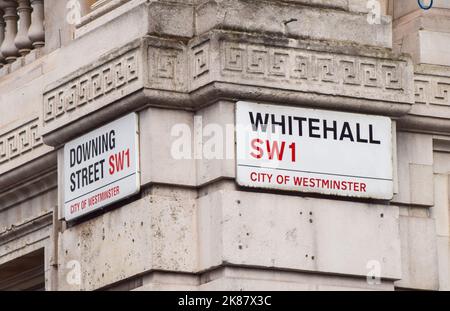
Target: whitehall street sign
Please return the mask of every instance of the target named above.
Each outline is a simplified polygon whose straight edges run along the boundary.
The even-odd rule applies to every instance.
[[[341,196],[390,200],[393,196],[392,126],[390,118],[376,116],[282,106],[259,104],[239,101],[236,106],[237,172],[237,182],[240,186],[305,192]]]
[[[140,192],[139,156],[138,143],[138,118],[136,113],[132,113],[93,131],[66,144],[64,150],[64,195],[65,219],[69,221],[77,218]]]

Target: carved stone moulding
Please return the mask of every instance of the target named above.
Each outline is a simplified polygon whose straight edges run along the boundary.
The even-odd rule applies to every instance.
[[[142,72],[142,56],[141,42],[139,40],[111,53],[92,64],[90,64],[66,77],[46,87],[44,93],[44,101],[42,109],[42,118],[44,123],[43,134],[52,129],[65,126],[68,122],[78,119],[91,112],[120,99],[142,88],[144,84]]]
[[[44,145],[40,133],[41,122],[38,117],[33,117],[28,119],[18,121],[9,128],[4,129],[0,134],[0,181],[4,178],[7,172],[11,171],[31,160],[38,158],[51,151],[53,148]],[[0,187],[3,191],[7,185],[3,185],[3,187]],[[2,186],[1,181],[0,186]]]
[[[445,66],[427,65],[419,65],[415,67],[414,88],[415,103],[408,115],[401,118],[398,123],[399,128],[406,130],[428,132],[438,134],[450,135],[450,80],[449,67]]]
[[[54,146],[61,145],[71,138],[129,111],[136,111],[148,105],[173,108],[194,110],[222,99],[234,100],[249,99],[302,106],[377,114],[399,117],[407,113],[413,102],[413,65],[407,56],[393,54],[384,49],[372,49],[336,46],[293,39],[249,35],[218,31],[213,31],[185,43],[176,40],[148,37],[134,41],[70,75],[46,87],[42,109],[43,128],[42,133],[45,143]]]
[[[273,37],[265,37],[227,33],[217,31],[191,41],[189,48],[190,72],[190,88],[191,92],[215,81],[236,86],[246,86],[269,90],[272,98],[280,94],[278,102],[284,103],[285,90],[296,94],[298,105],[322,108],[330,108],[396,116],[400,116],[408,112],[413,102],[413,67],[409,57],[402,55],[395,55],[384,49],[371,49],[325,44],[317,42]],[[328,98],[330,102],[341,101],[340,107],[333,104],[327,106],[324,100],[317,101],[314,97]],[[265,100],[264,90],[259,94],[255,94],[256,98]],[[354,104],[354,99],[360,100],[359,104]],[[234,97],[239,98],[239,90]]]

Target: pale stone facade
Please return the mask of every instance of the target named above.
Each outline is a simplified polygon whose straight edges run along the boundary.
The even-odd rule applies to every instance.
[[[379,1],[382,12],[379,23],[371,23],[366,0],[237,0],[81,1],[82,17],[73,26],[66,0],[22,1],[2,0],[0,6],[7,27],[2,48],[0,75],[0,289],[93,290],[97,289],[182,290],[393,290],[397,289],[450,290],[450,2],[435,0],[433,9],[421,10],[415,0]],[[237,186],[235,160],[175,159],[171,156],[172,126],[182,123],[194,129],[194,118],[201,116],[204,124],[234,125],[234,106],[240,100],[387,116],[394,120],[395,134],[394,158],[395,194],[391,201],[358,200],[273,191],[256,191]],[[132,111],[138,112],[140,129],[141,190],[139,194],[74,223],[65,223],[63,211],[63,145],[70,140]],[[367,281],[374,261],[378,263],[380,282]]]

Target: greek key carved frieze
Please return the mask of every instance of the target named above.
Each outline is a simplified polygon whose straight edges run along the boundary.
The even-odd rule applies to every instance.
[[[139,78],[138,49],[127,53],[96,68],[87,72],[76,78],[44,94],[43,118],[45,123],[49,123],[68,112],[72,111],[89,103],[94,102],[110,94],[115,91],[121,91],[128,85]],[[170,70],[165,73],[170,75]]]
[[[150,87],[170,90],[183,91],[187,90],[186,72],[187,63],[184,49],[165,47],[159,47],[149,46],[148,53],[148,63]]]
[[[38,134],[38,118],[37,118],[29,122],[4,134],[0,134],[0,165],[5,163],[18,157],[42,145],[43,143],[41,138]]]
[[[262,45],[228,42],[221,42],[222,61],[222,74],[251,79],[277,80],[294,85],[306,84],[311,85],[317,85],[330,84],[356,86],[364,89],[371,88],[376,88],[393,93],[400,93],[405,91],[402,81],[404,69],[406,62],[364,57],[354,57],[345,55],[288,48],[270,47]]]
[[[437,76],[416,75],[414,83],[415,85],[415,102],[419,104],[435,105],[444,106],[450,106],[450,78]]]

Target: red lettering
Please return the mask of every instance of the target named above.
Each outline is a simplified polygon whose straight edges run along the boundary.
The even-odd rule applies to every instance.
[[[256,182],[262,182],[260,183],[269,182],[269,184],[272,180],[273,174],[264,173],[260,173],[252,172],[251,171],[250,176],[251,181]]]
[[[127,158],[127,168],[130,168],[131,165],[130,160],[130,151],[128,148],[126,152],[125,153],[125,154]]]
[[[361,183],[360,187],[361,185],[361,190],[362,192],[366,192],[366,184],[365,183]]]
[[[126,151],[122,151],[109,157],[109,164],[110,168],[109,169],[109,174],[112,175],[116,173],[116,172],[120,172],[124,170],[125,168],[125,161],[128,169],[131,165],[130,155],[130,151],[128,148]]]
[[[296,162],[296,145],[295,143],[291,143],[289,146],[289,147],[291,150],[291,156],[292,162]]]
[[[302,179],[302,177],[298,177],[294,176],[294,185],[296,186],[300,186],[302,182],[303,177]]]
[[[283,158],[284,151],[285,147],[285,143],[284,140],[281,144],[281,151],[278,142],[278,141],[273,142],[272,146],[271,146],[269,141],[266,141],[267,148],[269,160],[273,160],[274,158],[274,154],[276,154],[278,160],[281,161]]]
[[[70,208],[70,214],[72,214],[80,210],[80,203],[75,203],[71,205]]]
[[[263,141],[260,139],[253,139],[251,143],[252,148],[258,153],[251,152],[250,155],[255,158],[257,159],[261,159],[262,158],[264,153],[263,152],[262,148],[258,145],[263,144]]]

